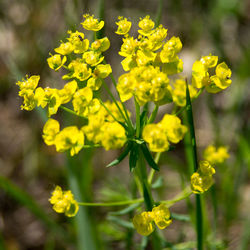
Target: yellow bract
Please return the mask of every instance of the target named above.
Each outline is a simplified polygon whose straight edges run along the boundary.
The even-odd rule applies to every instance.
[[[127,20],[127,18],[122,17],[118,17],[119,21],[117,22],[116,23],[118,27],[116,32],[114,33],[117,33],[119,35],[126,35],[129,31],[131,27],[132,23],[131,22]]]
[[[215,146],[211,145],[210,145],[204,150],[203,155],[204,159],[211,163],[212,164],[223,163],[229,156],[228,149],[226,147],[222,146],[221,146],[217,148]]]
[[[43,128],[43,136],[44,142],[48,145],[53,145],[55,140],[56,135],[58,134],[60,130],[60,126],[59,122],[51,118],[45,123],[45,124]]]
[[[74,49],[74,46],[69,42],[65,42],[67,43],[61,43],[59,47],[55,49],[54,48],[55,52],[56,52],[62,55],[67,55],[71,53]]]
[[[95,19],[93,15],[91,16],[88,14],[82,16],[85,18],[84,22],[81,23],[84,29],[88,30],[97,31],[98,31],[103,28],[104,24],[104,21],[100,21],[99,23],[98,19]]]
[[[71,191],[62,191],[62,190],[60,186],[56,186],[55,190],[52,193],[52,195],[50,199],[49,200],[52,205],[53,205],[53,209],[58,213],[65,213],[66,216],[71,217],[75,216],[77,213],[79,209],[79,207],[77,201],[75,200],[73,195]]]
[[[139,214],[136,214],[133,219],[133,224],[138,233],[144,236],[147,236],[151,234],[154,230],[155,229],[154,224],[155,223],[160,230],[164,229],[172,223],[172,221],[169,209],[163,204],[158,205],[160,206],[154,207],[152,211],[143,212]]]
[[[142,135],[143,138],[149,145],[150,150],[154,152],[163,152],[169,149],[169,141],[173,143],[177,143],[181,140],[182,140],[184,136],[187,131],[187,127],[181,124],[181,120],[177,117],[173,115],[166,114],[161,121],[157,124],[149,124],[144,127]]]
[[[212,186],[213,182],[213,175],[215,174],[215,170],[208,161],[200,161],[198,170],[191,176],[191,188],[194,193],[202,193],[206,191]]]
[[[70,155],[72,156],[78,153],[82,148],[84,144],[84,136],[82,131],[80,130],[75,126],[70,126],[65,128],[58,133],[55,138],[54,143],[58,152],[63,152],[69,150],[70,150]]]
[[[138,25],[141,29],[142,30],[138,30],[138,34],[139,33],[144,36],[148,36],[153,33],[153,32],[152,28],[153,29],[155,24],[150,18],[150,16],[146,16],[145,18],[141,19]]]
[[[48,64],[50,68],[56,71],[62,67],[65,63],[67,60],[66,56],[60,57],[62,56],[58,54],[54,54],[56,55],[53,55],[47,59]]]

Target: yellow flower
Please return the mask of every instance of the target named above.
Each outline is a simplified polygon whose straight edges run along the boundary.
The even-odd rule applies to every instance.
[[[212,68],[216,66],[218,61],[218,56],[213,56],[210,54],[209,56],[205,56],[200,59],[200,60],[206,68]]]
[[[30,90],[35,90],[37,86],[40,79],[40,76],[38,75],[34,75],[30,77],[29,78],[26,74],[26,81],[24,78],[23,81],[19,81],[15,84],[18,85],[20,89],[19,94],[19,96],[23,96],[24,95],[23,92],[24,90],[24,92],[29,89]]]
[[[82,131],[80,130],[75,126],[70,126],[65,128],[58,133],[55,138],[54,143],[58,152],[63,152],[67,150],[70,150],[70,155],[72,156],[78,153],[82,148],[84,144],[84,136]]]
[[[199,170],[202,175],[211,175],[215,174],[215,170],[208,161],[200,161],[199,164]]]
[[[95,40],[91,45],[91,48],[95,51],[103,52],[109,49],[110,45],[110,42],[108,38],[107,37],[103,37],[105,38]]]
[[[22,104],[21,107],[22,111],[23,109],[29,111],[33,110],[36,106],[37,105],[37,101],[36,101],[34,92],[30,89],[23,89],[22,92],[22,97],[24,98],[23,102],[23,106]]]
[[[169,146],[169,142],[168,142],[166,134],[163,129],[156,124],[149,124],[144,127],[142,135],[143,139],[149,144],[149,147],[152,152],[163,152],[167,150],[168,150]]]
[[[87,116],[86,111],[87,107],[91,101],[93,97],[93,93],[91,89],[88,87],[86,87],[81,89],[76,92],[75,92],[72,103],[74,108],[74,111],[79,115]]]
[[[181,124],[181,120],[177,117],[175,115],[165,114],[163,118],[159,124],[165,131],[167,135],[168,140],[174,143],[178,143],[179,141],[183,139],[184,136],[187,131],[187,127]]]
[[[75,60],[71,62],[68,67],[70,68],[68,69],[72,71],[72,77],[75,77],[81,81],[85,81],[86,80],[91,76],[91,72],[92,72],[91,68],[88,68],[88,65],[79,61],[80,60]]]
[[[55,49],[54,49],[56,53],[63,55],[67,55],[71,53],[74,49],[74,46],[69,42],[65,42],[67,43],[61,43],[59,47]]]
[[[212,164],[223,163],[229,156],[228,149],[226,147],[222,146],[221,146],[217,148],[215,146],[211,145],[210,145],[204,150],[203,155],[204,159],[211,163]]]
[[[126,35],[130,30],[132,23],[125,18],[120,16],[119,18],[118,16],[118,20],[120,21],[116,22],[116,23],[118,27],[116,32],[114,33],[117,33],[119,35]]]
[[[155,223],[158,227],[160,230],[164,229],[172,223],[172,221],[171,217],[170,212],[166,205],[162,204],[161,204],[158,206],[153,208],[152,212],[152,216]]]
[[[133,224],[138,233],[144,236],[147,236],[151,234],[154,230],[154,228],[152,214],[151,212],[143,212],[139,214],[136,214],[133,219]]]
[[[102,62],[104,59],[103,55],[102,57],[101,54],[101,53],[94,51],[88,51],[83,54],[83,58],[87,64],[89,64],[91,66],[95,66]]]
[[[136,85],[136,81],[133,75],[128,73],[120,76],[118,80],[117,89],[118,91],[122,102],[124,102],[128,100],[133,96],[133,92]]]
[[[164,229],[172,223],[172,221],[169,209],[164,204],[160,204],[159,206],[153,208],[153,210],[140,213],[141,214],[136,214],[133,219],[133,224],[138,233],[144,236],[148,236],[149,235],[153,232],[155,228],[153,222],[157,225],[158,228],[162,230]]]
[[[64,57],[62,59],[61,55],[57,54],[53,55],[50,55],[52,56],[48,58],[47,61],[50,68],[56,71],[62,67],[65,63],[67,60],[66,56],[62,56]]]
[[[102,29],[104,25],[104,21],[100,21],[99,23],[98,19],[95,19],[93,15],[91,16],[88,14],[82,16],[85,18],[84,22],[81,23],[84,29],[94,31],[98,31]]]
[[[74,49],[74,53],[79,54],[83,53],[88,50],[89,46],[89,41],[88,39],[84,39],[84,33],[78,31],[72,32],[73,31],[68,31],[68,34],[70,34],[70,36],[71,37],[67,38],[69,42],[73,45]]]
[[[148,36],[153,33],[153,32],[152,28],[153,29],[155,24],[150,18],[150,16],[146,16],[145,18],[141,19],[138,25],[141,30],[138,30],[138,34],[139,33],[144,36]]]
[[[157,50],[162,47],[163,43],[163,40],[166,38],[167,34],[167,29],[166,29],[161,25],[160,25],[155,29],[154,28],[153,32],[148,38],[151,43],[153,47],[152,48],[153,51]]]
[[[121,49],[119,53],[119,55],[123,56],[124,57],[133,56],[136,51],[139,45],[138,40],[133,38],[134,37],[126,37],[128,38],[123,38],[123,43],[121,47]]]
[[[213,180],[212,175],[203,175],[198,172],[195,172],[191,177],[191,188],[194,193],[203,193],[209,189],[212,185],[213,184]]]
[[[61,103],[61,99],[59,95],[59,90],[57,89],[53,89],[48,87],[44,89],[44,101],[41,102],[41,105],[43,109],[47,104],[48,108],[48,116],[50,117],[52,115],[57,113],[59,106],[60,108]]]
[[[64,88],[58,91],[59,97],[60,95],[61,103],[64,104],[70,102],[70,101],[72,98],[78,87],[77,83],[74,79],[73,81],[69,82],[63,86],[65,87]]]
[[[70,190],[66,191],[62,191],[61,187],[60,186],[56,186],[55,190],[52,193],[52,195],[50,199],[49,200],[52,205],[53,205],[53,209],[58,213],[65,213],[66,216],[71,217],[75,216],[77,213],[79,209],[79,207],[77,201],[75,200],[73,195],[71,191]]]
[[[54,143],[55,138],[57,134],[58,134],[60,130],[60,126],[59,122],[55,120],[50,118],[45,124],[43,128],[43,136],[44,142],[48,145],[53,145]]]
[[[101,64],[97,65],[93,72],[92,77],[88,79],[87,86],[91,88],[93,90],[98,90],[101,86],[103,81],[101,80],[104,78],[108,77],[108,76],[112,71],[111,66],[108,64]]]
[[[105,149],[105,150],[116,149],[123,147],[123,146],[126,142],[127,141],[126,132],[123,126],[116,122],[105,122],[101,129],[102,131],[101,141],[102,145]]]
[[[201,88],[206,85],[207,82],[204,82],[204,79],[207,77],[209,77],[206,66],[201,62],[203,61],[195,61],[192,67],[192,85],[197,88]]]

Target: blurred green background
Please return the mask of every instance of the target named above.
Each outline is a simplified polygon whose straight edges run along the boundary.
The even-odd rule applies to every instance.
[[[228,145],[231,157],[225,164],[217,167],[216,183],[211,191],[206,194],[206,204],[210,229],[211,243],[209,249],[250,249],[250,97],[250,0],[209,0],[170,0],[166,1],[98,0],[86,1],[72,0],[0,0],[0,172],[0,249],[137,249],[138,236],[134,235],[130,224],[126,225],[125,229],[121,227],[122,220],[117,221],[116,217],[108,214],[116,208],[82,208],[76,219],[68,219],[52,211],[48,199],[56,184],[66,188],[71,187],[79,201],[103,201],[128,199],[131,195],[131,178],[127,161],[114,168],[104,168],[108,163],[114,159],[119,152],[106,152],[102,149],[94,150],[85,150],[76,157],[70,159],[44,144],[41,135],[46,116],[40,109],[30,112],[19,110],[22,100],[18,95],[18,87],[14,84],[26,75],[40,74],[43,86],[57,87],[63,84],[59,76],[48,68],[46,58],[66,35],[67,30],[79,28],[83,13],[92,13],[103,18],[105,22],[105,33],[111,41],[111,47],[106,54],[106,61],[111,64],[116,79],[122,71],[119,63],[121,58],[118,54],[121,38],[115,34],[117,17],[121,15],[133,21],[134,32],[139,18],[148,15],[155,19],[162,3],[162,14],[161,23],[168,28],[168,38],[174,35],[180,37],[184,45],[180,57],[184,62],[184,73],[190,77],[193,62],[210,53],[220,56],[219,61],[225,61],[232,70],[232,84],[227,90],[215,95],[203,94],[193,105],[199,154],[209,144]],[[160,161],[162,167],[163,185],[159,185],[156,195],[165,199],[170,199],[181,190],[183,179],[187,179],[188,173],[182,144],[174,151],[163,155]],[[163,232],[167,240],[173,243],[191,241],[196,238],[190,223],[177,221]],[[181,214],[188,213],[189,209],[185,202],[180,202],[174,206],[172,211]],[[78,121],[73,117],[60,111],[58,117],[66,120],[70,124]],[[160,112],[167,112],[164,108]]]

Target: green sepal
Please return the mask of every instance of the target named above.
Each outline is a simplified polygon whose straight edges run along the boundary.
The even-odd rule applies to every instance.
[[[157,171],[159,171],[159,167],[158,166],[155,162],[148,148],[145,143],[144,143],[140,145],[141,147],[141,149],[145,158],[149,165],[149,166]]]
[[[119,157],[107,165],[106,167],[110,167],[114,166],[118,164],[127,156],[130,151],[132,147],[132,143],[130,142],[129,142],[126,147],[124,151],[121,153]]]
[[[129,162],[130,171],[132,172],[133,170],[136,166],[137,160],[138,160],[139,152],[139,145],[136,143],[132,143],[132,146],[130,151]]]

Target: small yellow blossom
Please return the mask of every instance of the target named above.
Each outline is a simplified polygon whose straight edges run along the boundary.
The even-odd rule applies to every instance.
[[[93,93],[91,89],[89,87],[85,87],[85,88],[80,89],[76,92],[75,93],[72,102],[74,109],[75,112],[79,115],[87,116],[86,115],[86,109],[89,104],[91,101],[93,97]]]
[[[59,90],[57,89],[53,89],[48,87],[44,89],[44,101],[40,103],[43,109],[47,104],[48,108],[48,116],[50,117],[52,115],[57,113],[59,106],[60,108],[61,103],[61,99],[59,95]]]
[[[204,159],[211,163],[212,164],[223,163],[229,156],[228,149],[226,147],[222,146],[221,146],[217,148],[215,146],[211,145],[210,145],[204,150],[203,155]]]
[[[57,134],[58,134],[60,130],[60,126],[59,122],[55,120],[50,118],[45,124],[43,128],[43,136],[44,142],[48,145],[53,145],[54,143],[55,138]]]
[[[154,230],[153,220],[152,216],[152,212],[143,212],[139,214],[136,214],[133,219],[133,224],[138,233],[144,236],[147,236],[151,234]]]
[[[104,52],[109,49],[110,45],[110,42],[108,38],[107,37],[103,37],[105,38],[95,40],[91,45],[91,47],[94,51],[103,52]]]
[[[209,56],[205,56],[200,59],[200,60],[205,67],[208,68],[214,68],[217,64],[218,60],[218,56],[213,56],[210,54]]]
[[[152,216],[155,223],[158,227],[160,230],[164,229],[172,223],[172,221],[171,217],[170,212],[167,206],[163,204],[161,204],[158,206],[153,208],[152,212]]]
[[[62,67],[65,63],[67,60],[66,56],[61,57],[61,55],[57,54],[53,55],[50,55],[52,56],[48,58],[47,61],[50,68],[56,71]]]
[[[148,236],[149,235],[153,232],[155,228],[154,223],[156,224],[158,228],[162,230],[164,229],[172,223],[170,212],[166,205],[162,204],[158,206],[153,208],[153,210],[140,213],[141,214],[136,214],[133,219],[133,224],[138,233],[144,236]]]
[[[78,153],[82,148],[84,144],[84,136],[82,131],[80,130],[75,126],[70,126],[65,128],[58,133],[55,138],[54,143],[58,152],[63,152],[67,150],[70,150],[70,155],[72,156]]]
[[[61,43],[59,47],[55,49],[54,49],[56,53],[63,55],[67,55],[71,53],[72,53],[73,49],[74,51],[74,46],[69,42],[65,42],[67,43]]]
[[[195,172],[191,177],[191,188],[194,193],[199,193],[197,194],[203,193],[209,189],[213,184],[213,180],[212,175],[202,175],[198,172]]]
[[[77,83],[74,79],[73,81],[71,81],[64,85],[64,88],[58,91],[59,97],[60,95],[61,103],[62,104],[69,103],[72,98],[78,87]]]
[[[80,60],[75,60],[71,62],[68,67],[72,72],[72,77],[74,77],[80,80],[80,81],[84,81],[88,79],[91,75],[92,70],[88,66],[88,65],[84,63],[79,61]]]
[[[124,102],[128,100],[133,96],[133,92],[135,88],[136,84],[136,80],[132,74],[127,73],[120,76],[118,80],[117,89],[118,91],[122,102]]]
[[[169,149],[169,143],[167,139],[167,135],[166,134],[162,128],[155,124],[149,124],[144,127],[142,135],[143,139],[149,144],[149,147],[152,152],[163,152]]]
[[[87,64],[89,64],[91,66],[95,66],[102,62],[104,59],[103,55],[102,57],[101,54],[101,53],[93,51],[88,51],[83,54],[83,58]]]
[[[130,30],[132,23],[125,18],[120,16],[119,18],[118,16],[118,20],[120,21],[116,22],[116,23],[118,27],[116,32],[114,33],[117,33],[119,35],[126,35]]]
[[[40,76],[38,75],[34,75],[30,77],[29,78],[26,74],[26,81],[24,78],[23,81],[19,81],[15,84],[18,85],[20,89],[19,96],[23,96],[22,94],[23,92],[21,91],[26,90],[28,89],[34,91],[36,88],[40,79]]]
[[[84,33],[78,31],[72,32],[73,31],[68,31],[68,34],[70,34],[70,36],[71,37],[67,38],[69,42],[73,45],[74,49],[74,53],[79,54],[83,53],[88,50],[89,46],[89,41],[88,39],[84,39]]]
[[[150,16],[146,16],[145,18],[141,19],[138,25],[141,30],[138,30],[138,34],[139,33],[144,36],[148,36],[153,33],[153,29],[155,25],[155,24],[150,18]]]
[[[66,216],[71,217],[75,216],[77,213],[79,209],[79,207],[77,201],[75,200],[73,195],[71,191],[70,190],[66,191],[62,191],[61,187],[60,186],[56,186],[55,190],[52,193],[52,195],[50,199],[49,200],[52,205],[53,205],[53,209],[58,213],[65,213]]]
[[[102,145],[106,150],[115,149],[121,148],[126,142],[127,141],[126,132],[123,126],[121,125],[117,122],[105,122],[101,129],[102,130],[102,134],[101,141]]]
[[[84,22],[81,23],[84,29],[94,31],[98,31],[102,29],[104,25],[104,21],[100,21],[99,23],[98,19],[95,19],[93,15],[91,16],[88,14],[82,16],[85,18]]]
[[[176,116],[175,115],[165,114],[163,118],[160,123],[160,126],[165,130],[169,141],[174,142],[172,143],[177,143],[181,140],[182,140],[184,136],[187,131],[187,127],[181,124],[181,120]]]

